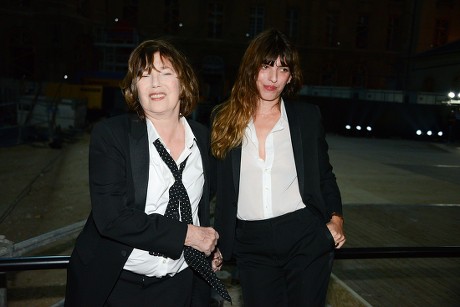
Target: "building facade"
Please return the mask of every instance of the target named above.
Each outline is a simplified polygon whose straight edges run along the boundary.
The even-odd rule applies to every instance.
[[[58,81],[68,75],[68,82],[78,83],[105,79],[117,79],[124,72],[130,51],[140,42],[146,39],[163,37],[172,41],[189,57],[202,81],[204,99],[219,100],[227,94],[233,81],[242,55],[250,39],[265,29],[275,27],[286,33],[297,45],[300,50],[306,85],[395,90],[442,90],[444,85],[430,87],[422,82],[411,82],[418,54],[460,40],[460,0],[294,0],[280,1],[258,0],[112,0],[74,0],[62,1],[40,0],[9,1],[1,1],[0,10],[3,26],[0,30],[2,40],[0,66],[3,78],[15,78],[39,81]],[[459,78],[460,71],[449,71],[453,79]],[[437,70],[433,70],[433,75],[425,78],[436,79]]]

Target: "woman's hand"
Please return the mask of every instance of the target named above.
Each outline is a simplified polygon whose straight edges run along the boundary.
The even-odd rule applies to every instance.
[[[223,263],[223,257],[219,249],[217,247],[212,254],[212,268],[214,272],[219,271],[221,270]]]
[[[213,250],[215,250],[219,236],[216,230],[211,227],[202,227],[189,224],[185,240],[184,245],[192,247],[202,252],[207,256],[210,256]]]
[[[335,244],[335,248],[337,249],[341,248],[344,244],[346,240],[343,229],[343,218],[342,218],[338,216],[332,216],[331,220],[326,224],[333,237]]]

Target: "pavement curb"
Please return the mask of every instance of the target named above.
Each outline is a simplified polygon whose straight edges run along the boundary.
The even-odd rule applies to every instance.
[[[331,273],[331,278],[329,283],[327,299],[326,300],[326,306],[329,307],[373,307],[369,303],[353,290],[342,281],[338,277]]]

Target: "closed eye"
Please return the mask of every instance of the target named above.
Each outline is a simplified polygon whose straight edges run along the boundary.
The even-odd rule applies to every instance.
[[[169,68],[165,68],[165,69],[160,70],[160,74],[166,76],[174,75],[174,71],[173,70]]]

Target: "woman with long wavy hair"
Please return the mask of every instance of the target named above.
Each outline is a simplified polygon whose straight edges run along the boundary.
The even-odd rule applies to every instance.
[[[229,99],[214,109],[211,136],[211,150],[217,161],[217,186],[215,220],[215,227],[220,236],[218,246],[225,260],[236,259],[245,306],[324,306],[332,264],[334,248],[340,248],[345,242],[340,192],[328,156],[328,149],[318,107],[305,102],[287,100],[296,94],[302,85],[302,75],[298,51],[284,34],[274,28],[261,33],[251,41],[244,55]]]

